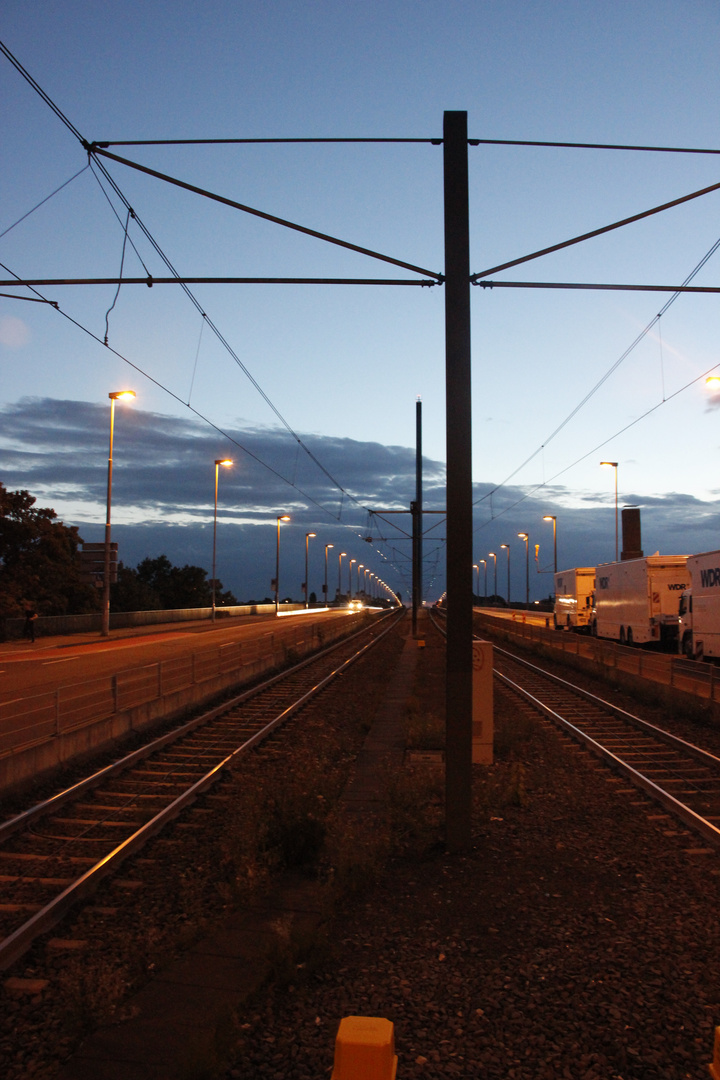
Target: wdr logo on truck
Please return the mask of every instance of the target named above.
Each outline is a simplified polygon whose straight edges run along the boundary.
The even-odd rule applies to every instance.
[[[700,573],[701,585],[704,588],[720,587],[720,567],[713,567],[715,568],[701,569]]]

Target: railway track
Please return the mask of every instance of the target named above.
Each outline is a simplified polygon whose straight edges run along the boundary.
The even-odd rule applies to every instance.
[[[391,614],[373,622],[370,627],[154,740],[115,763],[0,824],[0,970],[6,970],[42,935],[59,922],[71,908],[90,895],[107,875],[115,874],[124,861],[190,806],[246,753],[277,732],[281,725],[328,686],[396,624],[397,617]]]
[[[507,689],[524,703],[547,717],[569,736],[589,749],[615,771],[671,812],[713,846],[720,848],[720,757],[589,692],[494,644],[494,673]],[[445,627],[433,617],[433,624],[444,634]]]
[[[715,847],[720,847],[720,757],[689,742],[501,648],[494,646],[495,675],[512,694],[547,717],[567,734],[593,752],[615,771],[659,803]]]

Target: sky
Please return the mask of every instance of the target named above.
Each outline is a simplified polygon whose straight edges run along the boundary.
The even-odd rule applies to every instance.
[[[527,0],[313,2],[97,3],[5,0],[0,39],[80,136],[91,141],[214,139],[414,139],[420,142],[114,146],[113,153],[268,214],[440,275],[443,270],[442,146],[443,111],[467,110],[470,138],[720,149],[720,8],[710,0],[540,3]],[[240,599],[263,598],[274,575],[277,515],[291,515],[282,530],[281,592],[299,598],[309,531],[310,589],[320,595],[327,544],[330,594],[352,558],[407,595],[410,563],[409,517],[367,512],[406,509],[415,494],[415,402],[422,399],[425,508],[445,506],[444,288],[397,285],[156,285],[0,286],[0,385],[0,483],[28,490],[90,542],[103,539],[110,391],[132,387],[137,400],[116,410],[113,476],[113,537],[127,566],[160,554],[211,569],[215,458],[234,458],[218,480],[217,572]],[[641,506],[644,553],[683,554],[718,548],[720,395],[709,393],[704,378],[720,365],[718,296],[712,294],[472,288],[474,557],[488,565],[488,586],[507,595],[507,542],[513,599],[536,598],[552,593],[552,514],[557,518],[558,568],[610,561],[615,553],[615,473],[598,463],[617,460],[618,504]],[[186,276],[432,279],[195,195],[98,155],[91,161],[76,135],[5,57],[0,57],[3,145],[0,179],[1,280],[101,278],[170,276],[164,259]],[[469,147],[471,267],[476,274],[718,183],[718,155],[480,144]],[[718,285],[719,191],[593,239],[490,276],[492,281],[669,285]],[[427,515],[424,549],[424,597],[434,601],[445,587],[443,518]]]

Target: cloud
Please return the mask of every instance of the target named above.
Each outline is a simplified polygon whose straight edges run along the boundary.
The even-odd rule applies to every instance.
[[[347,560],[363,563],[407,596],[410,585],[410,514],[373,515],[369,511],[408,509],[415,496],[415,448],[306,434],[300,436],[317,461],[312,460],[287,431],[237,422],[226,437],[195,420],[143,411],[135,405],[117,406],[113,472],[113,538],[119,542],[121,559],[132,567],[145,557],[165,554],[175,563],[211,567],[215,458],[230,456],[236,464],[219,472],[217,562],[219,577],[241,600],[268,596],[276,562],[277,514],[288,513],[293,519],[281,529],[281,592],[299,599],[304,578],[305,532],[318,533],[309,543],[310,589],[321,596],[327,544],[329,594],[333,595],[338,583],[338,554],[348,552],[341,564],[342,588],[347,590]],[[0,479],[8,488],[27,488],[42,506],[50,506],[87,541],[102,541],[106,499],[109,407],[78,401],[26,398],[0,409]],[[530,536],[530,597],[537,598],[552,593],[553,548],[551,523],[541,521],[545,514],[557,514],[558,568],[611,562],[615,553],[615,507],[611,496],[588,497],[556,484],[531,492],[520,486],[496,489],[483,481],[474,483],[474,562],[506,543],[510,546],[512,598],[525,599],[525,546],[516,533],[526,530]],[[628,492],[626,501],[640,505],[645,553],[684,554],[720,548],[720,499],[703,501],[682,491],[641,497]],[[424,579],[430,600],[445,590],[445,518],[428,513],[424,520]],[[445,464],[423,458],[424,509],[445,509]],[[506,559],[498,559],[498,591],[507,592]],[[317,462],[342,484],[346,494],[340,492]],[[533,562],[534,544],[540,543],[539,563]]]

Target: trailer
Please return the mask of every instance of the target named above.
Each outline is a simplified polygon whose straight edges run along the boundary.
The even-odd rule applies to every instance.
[[[679,649],[685,656],[699,660],[720,656],[720,551],[712,551],[688,557],[688,566],[690,586],[681,594],[679,610]]]
[[[555,597],[553,618],[555,628],[589,632],[593,608],[593,595],[595,584],[595,567],[579,567],[555,573],[554,580]]]
[[[629,645],[652,642],[667,647],[677,648],[680,595],[687,589],[689,582],[687,564],[688,556],[661,556],[657,553],[653,556],[599,565],[596,570],[595,612],[592,630],[599,638],[611,639]]]

